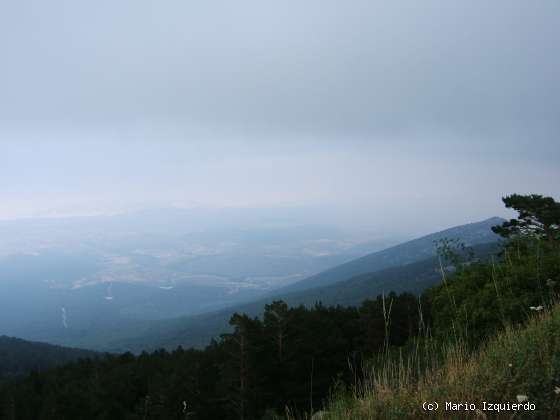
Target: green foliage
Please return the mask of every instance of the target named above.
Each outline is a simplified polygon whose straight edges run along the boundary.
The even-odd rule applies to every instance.
[[[487,263],[476,263],[456,272],[450,278],[446,278],[442,268],[443,282],[424,293],[432,310],[431,316],[434,333],[442,339],[452,336],[455,340],[461,339],[472,345],[476,345],[500,328],[524,322],[532,310],[548,307],[558,292],[560,265],[557,232],[560,222],[560,205],[551,198],[538,195],[525,196],[514,194],[503,199],[506,207],[513,208],[519,212],[519,217],[501,225],[493,227],[493,231],[511,239],[505,243],[500,259],[493,258]],[[457,263],[458,254],[452,251],[448,242],[439,245],[440,255]]]
[[[551,197],[545,197],[536,194],[528,195],[522,195],[514,194],[503,198],[503,202],[507,208],[512,208],[519,213],[518,218],[505,222],[500,226],[493,227],[494,232],[504,237],[523,236],[531,236],[550,241],[559,240],[560,226],[560,203],[558,203]]]
[[[493,259],[487,263],[476,263],[454,274],[438,285],[426,291],[425,295],[432,310],[431,314],[434,334],[443,339],[450,336],[463,339],[472,344],[476,344],[498,329],[511,324],[517,324],[526,320],[532,311],[530,308],[547,307],[559,291],[560,277],[560,261],[558,249],[542,247],[538,239],[525,242],[524,252],[517,252],[516,244],[512,243],[504,248],[501,259]]]

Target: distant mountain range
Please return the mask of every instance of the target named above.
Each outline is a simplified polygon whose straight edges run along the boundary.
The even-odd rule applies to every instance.
[[[177,346],[204,346],[213,338],[229,330],[228,321],[232,314],[236,312],[257,316],[261,314],[265,305],[275,300],[284,300],[291,305],[311,305],[317,302],[329,304],[355,305],[368,298],[374,298],[382,292],[418,292],[436,283],[440,280],[434,242],[443,238],[460,240],[467,246],[471,246],[478,257],[483,257],[498,250],[498,237],[491,231],[491,227],[501,223],[504,219],[492,218],[479,222],[459,226],[429,235],[359,258],[326,271],[295,284],[278,290],[264,298],[249,303],[237,305],[218,311],[187,317],[148,322],[138,321],[131,321],[124,325],[101,326],[78,334],[56,337],[57,342],[89,348],[111,351],[137,351],[162,347],[173,348]]]

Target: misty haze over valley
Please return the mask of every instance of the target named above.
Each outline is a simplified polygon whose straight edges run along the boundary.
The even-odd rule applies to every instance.
[[[363,232],[345,231],[338,228],[308,224],[303,211],[296,211],[293,218],[287,219],[286,212],[271,209],[194,210],[164,209],[119,215],[60,219],[38,219],[0,222],[3,241],[0,251],[0,267],[5,278],[1,285],[1,323],[6,333],[23,336],[44,328],[47,319],[65,329],[104,318],[117,317],[156,319],[198,313],[260,296],[273,290],[298,281],[336,265],[395,244],[400,238],[367,236]],[[64,316],[59,315],[63,307]]]

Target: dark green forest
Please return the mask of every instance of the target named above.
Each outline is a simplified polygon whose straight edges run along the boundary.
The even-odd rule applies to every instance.
[[[86,350],[70,348],[52,345],[44,343],[30,342],[16,338],[4,336],[0,336],[0,382],[26,374],[32,371],[38,372],[47,370],[51,368],[85,358],[93,358],[100,357],[101,354]]]
[[[281,300],[266,305],[262,319],[236,313],[229,319],[234,331],[214,340],[203,350],[177,348],[171,352],[163,350],[135,355],[129,353],[82,359],[45,371],[34,371],[27,376],[0,385],[0,419],[270,419],[287,415],[300,417],[321,409],[332,391],[361,381],[365,366],[384,352],[407,352],[413,343],[431,336],[440,343],[462,339],[474,350],[490,336],[509,325],[523,324],[535,313],[555,305],[560,288],[560,204],[548,197],[515,195],[504,198],[505,205],[519,212],[519,217],[495,227],[495,232],[503,236],[505,241],[498,253],[487,259],[476,259],[457,241],[442,240],[435,243],[439,256],[434,262],[442,281],[418,295],[390,292],[374,297],[365,296],[362,305],[352,307],[325,306],[319,302],[311,307],[290,307]]]
[[[35,373],[23,381],[2,390],[4,408],[14,403],[18,418],[140,418],[168,419],[185,417],[183,400],[187,405],[190,418],[213,419],[262,418],[267,411],[281,413],[286,406],[298,411],[309,410],[313,401],[318,407],[327,395],[335,377],[349,382],[353,378],[348,363],[358,367],[364,357],[370,357],[385,344],[383,308],[383,298],[364,302],[359,308],[325,307],[319,304],[309,310],[304,307],[290,308],[280,300],[266,306],[263,320],[237,314],[231,317],[234,333],[223,336],[203,350],[187,350],[180,348],[170,353],[163,350],[134,356],[129,353],[94,361],[86,359],[45,373]],[[418,330],[419,316],[417,298],[410,294],[385,296],[386,306],[392,303],[391,323],[388,336],[391,345],[401,345]]]

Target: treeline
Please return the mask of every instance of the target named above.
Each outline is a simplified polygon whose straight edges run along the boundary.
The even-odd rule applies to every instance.
[[[42,374],[34,373],[24,381],[2,389],[2,402],[4,417],[16,412],[16,419],[58,418],[73,419],[260,419],[275,413],[302,412],[321,405],[337,377],[344,381],[351,381],[362,360],[373,355],[385,345],[400,346],[417,333],[420,320],[418,299],[412,294],[393,294],[364,302],[359,308],[327,307],[318,304],[309,309],[304,307],[289,308],[284,302],[278,301],[266,306],[262,320],[237,314],[230,318],[234,331],[213,342],[204,350],[186,350],[179,348],[173,352],[157,351],[151,354],[108,356],[100,360],[83,360]]]

